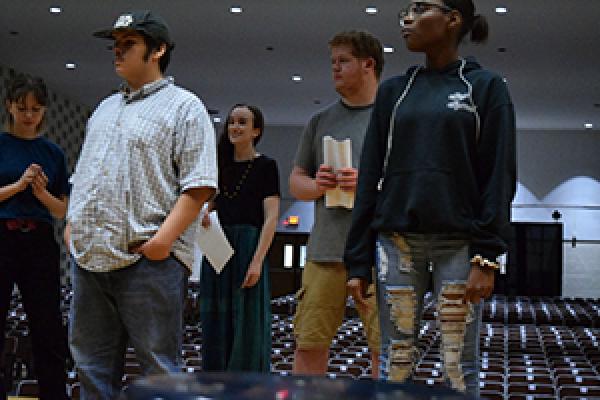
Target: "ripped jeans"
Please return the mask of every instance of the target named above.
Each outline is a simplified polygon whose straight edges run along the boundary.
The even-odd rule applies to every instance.
[[[404,383],[411,375],[419,356],[416,346],[423,308],[423,299],[432,273],[434,291],[433,295],[437,297],[437,322],[442,334],[441,350],[443,355],[445,380],[455,389],[479,397],[479,330],[481,323],[481,305],[461,304],[470,270],[469,253],[469,241],[459,235],[445,234],[393,234],[379,234],[377,248],[377,291],[381,329],[381,341],[380,378]]]

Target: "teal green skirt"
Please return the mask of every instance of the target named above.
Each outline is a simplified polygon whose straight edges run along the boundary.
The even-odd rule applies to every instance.
[[[258,243],[260,230],[250,225],[223,226],[227,238],[236,252],[218,276],[207,260],[203,259],[200,286],[200,315],[203,335],[202,354],[204,371],[239,371],[270,372],[271,335],[270,285],[268,264],[265,259],[260,279],[252,288],[241,288]]]

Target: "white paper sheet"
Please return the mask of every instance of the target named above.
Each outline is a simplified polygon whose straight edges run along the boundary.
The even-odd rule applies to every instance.
[[[214,211],[209,214],[210,220],[210,226],[207,228],[200,226],[198,230],[197,241],[199,248],[218,274],[220,273],[225,265],[234,253],[234,251],[226,237],[219,222],[216,211]]]
[[[352,148],[350,139],[338,141],[329,136],[325,136],[323,139],[324,164],[332,167],[335,174],[341,168],[347,168],[352,167]],[[337,187],[334,189],[327,190],[325,196],[325,204],[327,208],[336,207],[344,207],[348,209],[352,209],[354,204],[354,193],[341,190],[341,188]]]

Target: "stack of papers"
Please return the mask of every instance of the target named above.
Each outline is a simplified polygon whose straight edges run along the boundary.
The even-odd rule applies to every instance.
[[[350,139],[338,141],[329,136],[325,136],[323,139],[324,164],[332,167],[334,174],[341,168],[352,168],[352,148]],[[327,208],[336,207],[343,207],[348,209],[352,209],[354,204],[354,192],[346,192],[337,187],[334,189],[327,190],[325,196],[325,205]]]

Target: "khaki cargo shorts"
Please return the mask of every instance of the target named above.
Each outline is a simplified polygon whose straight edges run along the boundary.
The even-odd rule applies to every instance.
[[[307,261],[303,271],[302,280],[302,286],[296,296],[298,302],[296,313],[294,317],[294,333],[296,337],[297,349],[328,348],[342,323],[345,312],[347,293],[346,287],[347,279],[347,272],[343,263],[321,263]],[[366,314],[359,311],[359,313],[371,352],[380,352],[380,330],[375,291],[375,285],[371,284],[368,289],[369,296],[368,301],[371,306]]]

